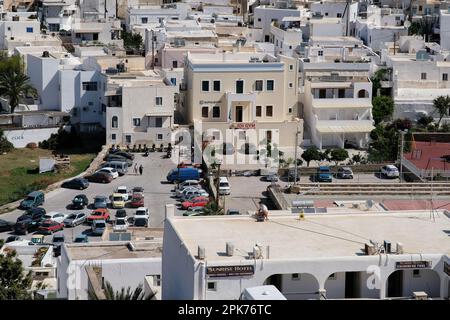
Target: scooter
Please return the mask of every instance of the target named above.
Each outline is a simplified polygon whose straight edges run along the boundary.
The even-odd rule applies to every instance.
[[[149,151],[148,150],[144,152],[146,153],[143,154],[144,157],[148,157],[149,155]]]

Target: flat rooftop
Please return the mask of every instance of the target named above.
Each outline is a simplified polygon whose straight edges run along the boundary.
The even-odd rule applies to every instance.
[[[122,259],[145,258],[157,258],[162,256],[162,241],[157,240],[151,241],[141,241],[131,242],[135,248],[134,250],[127,242],[101,242],[81,244],[67,244],[66,246],[68,254],[71,260],[99,260]]]
[[[265,222],[256,222],[254,218],[247,216],[237,217],[175,217],[171,219],[171,223],[177,231],[192,256],[196,257],[198,245],[205,247],[206,258],[210,261],[221,261],[241,259],[245,259],[252,250],[253,246],[258,243],[264,247],[270,245],[270,259],[292,259],[325,258],[353,256],[362,254],[365,244],[371,240],[381,243],[385,240],[389,240],[394,245],[399,241],[404,245],[405,253],[424,254],[450,254],[450,218],[441,212],[430,217],[430,211],[405,211],[401,212],[354,214],[327,214],[307,215],[304,220],[299,220],[297,215],[275,216],[269,216],[269,220]],[[235,254],[232,258],[225,255],[226,242],[234,243]]]
[[[193,63],[209,64],[224,63],[222,64],[231,63],[249,63],[251,59],[258,59],[261,61],[274,62],[278,62],[276,57],[270,54],[256,52],[258,53],[238,52],[234,53],[228,52],[223,52],[218,54],[200,53],[194,53],[188,55],[188,59]]]

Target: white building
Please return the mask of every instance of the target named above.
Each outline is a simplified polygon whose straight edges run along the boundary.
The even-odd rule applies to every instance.
[[[123,47],[123,41],[121,38],[121,32],[122,30],[120,20],[116,19],[110,19],[90,20],[75,18],[72,24],[71,37],[72,44],[80,44],[85,45],[96,44],[111,45],[121,47]]]
[[[292,21],[292,17],[286,17],[282,19],[282,24],[271,23],[271,41],[275,46],[275,50],[276,54],[280,54],[290,56],[292,56],[293,52],[298,45],[303,41],[299,18],[293,18],[298,21]]]
[[[63,244],[61,254],[58,260],[57,272],[58,286],[57,297],[61,299],[76,300],[88,300],[88,290],[94,288],[98,285],[103,289],[107,280],[116,292],[129,287],[133,290],[140,285],[147,286],[146,282],[153,278],[152,286],[159,287],[161,279],[161,254],[162,244],[160,238],[155,240],[135,241],[128,242],[120,241],[108,241],[79,244]]]
[[[423,291],[431,298],[448,298],[450,277],[448,271],[450,260],[450,239],[445,232],[450,219],[448,215],[440,214],[434,220],[430,220],[430,212],[410,212],[381,214],[360,213],[343,215],[323,214],[306,215],[306,219],[300,220],[290,212],[282,212],[279,216],[272,211],[268,222],[257,222],[251,216],[189,217],[170,217],[165,224],[162,269],[163,278],[162,291],[163,299],[206,300],[224,299],[229,300],[238,299],[245,288],[270,284],[276,286],[287,299],[384,299],[394,297],[413,298],[414,292]],[[381,250],[385,240],[387,249]],[[378,243],[376,247],[370,241]]]
[[[439,19],[440,25],[440,45],[442,50],[445,50],[450,51],[450,8],[447,10],[441,10]]]
[[[41,19],[47,28],[50,32],[57,32],[63,30],[70,31],[72,27],[72,23],[74,18],[79,14],[79,9],[74,0],[60,1],[62,0],[43,0],[42,3],[42,15]]]
[[[132,30],[137,25],[145,25],[155,23],[159,23],[163,20],[185,20],[187,16],[190,11],[190,5],[183,3],[176,3],[172,4],[168,4],[159,6],[129,6],[127,12],[126,23],[128,30]]]

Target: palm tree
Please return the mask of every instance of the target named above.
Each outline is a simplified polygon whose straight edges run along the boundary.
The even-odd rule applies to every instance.
[[[36,89],[29,83],[29,77],[22,73],[14,70],[9,70],[5,72],[0,74],[0,91],[1,95],[9,98],[10,112],[13,113],[18,105],[19,105],[20,101],[29,96],[36,97],[37,93]]]
[[[132,291],[129,286],[126,290],[123,286],[120,291],[115,291],[109,281],[105,281],[105,287],[103,291],[106,300],[151,300],[156,295],[155,293],[145,296],[142,285],[141,283],[137,288]],[[88,295],[90,300],[101,300],[102,298],[98,296],[94,290],[88,289]]]
[[[448,95],[446,96],[440,96],[434,99],[433,101],[433,105],[436,110],[439,114],[439,120],[437,124],[438,129],[440,124],[440,123],[443,117],[449,115],[450,101],[450,96]]]

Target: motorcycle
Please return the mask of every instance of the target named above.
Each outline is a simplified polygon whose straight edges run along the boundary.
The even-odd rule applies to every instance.
[[[149,155],[149,151],[148,150],[144,152],[146,153],[143,154],[144,157],[148,157]]]

